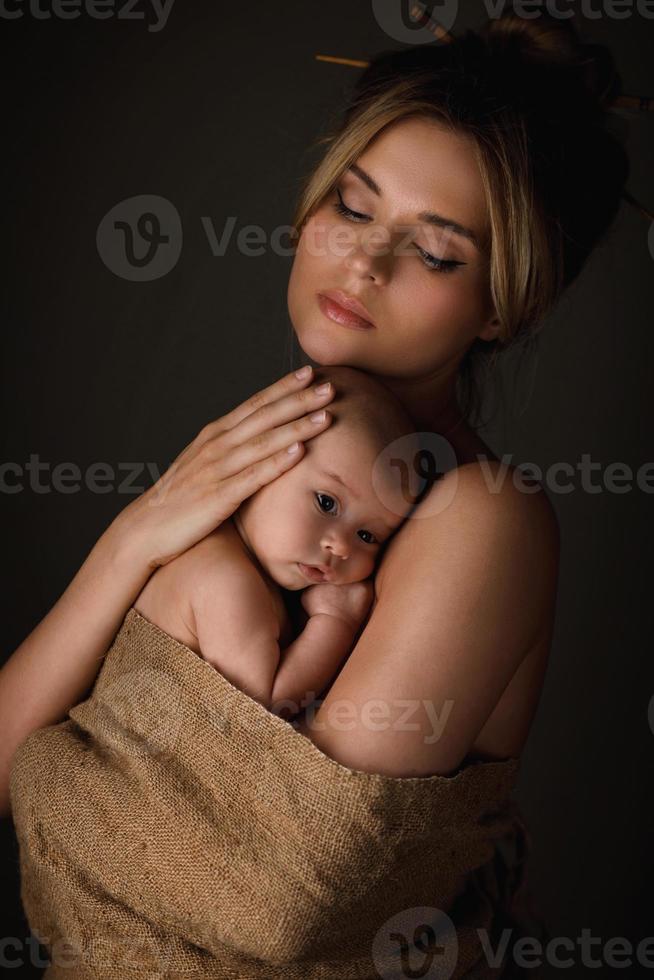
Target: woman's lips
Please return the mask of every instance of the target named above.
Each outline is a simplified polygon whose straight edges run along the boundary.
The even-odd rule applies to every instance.
[[[304,563],[298,562],[298,566],[303,575],[314,582],[321,582],[325,581],[325,576],[323,572],[313,566],[305,565]]]
[[[331,320],[352,329],[363,330],[367,330],[374,329],[374,324],[340,305],[334,300],[322,294],[318,294],[318,303],[323,314]]]

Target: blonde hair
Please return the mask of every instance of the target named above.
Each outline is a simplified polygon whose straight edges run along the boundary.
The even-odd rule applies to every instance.
[[[478,372],[493,367],[501,351],[533,339],[564,287],[576,277],[595,242],[613,219],[628,170],[625,153],[599,125],[600,101],[618,77],[605,50],[581,45],[568,21],[525,21],[510,12],[490,23],[483,34],[469,33],[449,44],[386,52],[374,59],[361,77],[342,121],[316,143],[327,151],[303,185],[292,221],[298,238],[306,221],[333,190],[343,174],[385,127],[413,115],[431,118],[473,139],[487,204],[489,228],[489,290],[500,326],[495,341],[474,340],[459,368],[460,398],[464,415],[479,409]],[[605,73],[597,72],[600,50]]]

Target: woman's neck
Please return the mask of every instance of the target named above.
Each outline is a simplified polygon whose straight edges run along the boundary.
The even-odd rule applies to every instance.
[[[462,418],[456,393],[456,374],[435,373],[426,377],[410,379],[378,376],[380,380],[396,395],[414,421],[417,431],[431,431],[444,435],[460,422]]]
[[[417,379],[394,378],[377,376],[397,396],[413,420],[417,431],[438,433],[449,442],[456,457],[458,465],[488,459],[496,460],[497,456],[492,450],[468,424],[460,410],[456,393],[456,371],[443,372]]]

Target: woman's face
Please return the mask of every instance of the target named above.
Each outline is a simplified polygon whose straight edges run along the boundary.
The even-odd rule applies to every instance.
[[[288,288],[289,314],[303,351],[318,364],[346,364],[386,377],[422,378],[455,368],[475,337],[492,340],[497,329],[488,286],[488,260],[484,245],[488,237],[487,210],[482,182],[471,139],[452,131],[430,118],[413,116],[391,124],[374,139],[305,224],[296,250]],[[320,295],[337,289],[363,304],[374,326],[368,329],[353,329],[330,318]],[[437,216],[430,221],[425,211]]]

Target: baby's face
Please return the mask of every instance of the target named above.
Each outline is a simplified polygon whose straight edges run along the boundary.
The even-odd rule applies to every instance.
[[[345,584],[363,580],[372,574],[382,544],[401,523],[409,508],[390,478],[384,484],[383,503],[372,486],[372,470],[381,449],[358,427],[334,426],[305,444],[305,457],[289,471],[245,501],[239,510],[237,522],[246,542],[270,576],[285,589],[298,590],[320,581]]]

